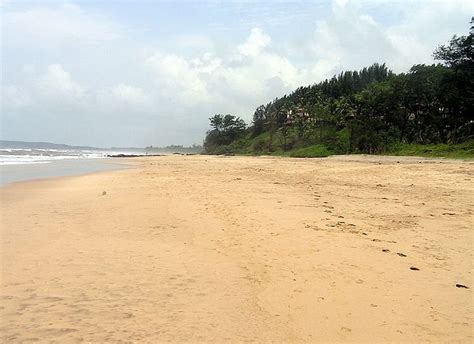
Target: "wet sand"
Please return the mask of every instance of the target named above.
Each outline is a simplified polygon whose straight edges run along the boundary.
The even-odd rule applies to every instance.
[[[49,161],[42,163],[14,164],[8,165],[0,165],[0,187],[11,183],[23,181],[57,177],[75,175],[79,175],[101,171],[120,169],[126,168],[129,166],[120,159],[94,158],[96,159],[80,158],[69,158],[71,159],[55,160]]]
[[[240,341],[277,342],[356,341],[473,342],[473,226],[474,162],[409,158],[349,156],[324,159],[182,156],[139,158],[136,168],[15,184],[0,188],[1,206],[1,307],[0,338],[4,343],[30,340],[72,342]]]

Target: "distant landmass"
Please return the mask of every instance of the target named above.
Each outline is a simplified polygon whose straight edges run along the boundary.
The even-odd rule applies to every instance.
[[[34,142],[18,141],[0,140],[0,148],[5,149],[5,148],[20,149],[48,149],[71,150],[105,150],[102,148],[95,147],[89,146],[73,146],[64,144],[60,144],[45,142]]]
[[[147,147],[113,147],[105,148],[89,146],[78,146],[45,142],[9,141],[11,140],[0,140],[0,149],[45,149],[49,150],[53,149],[60,150],[80,150],[103,151],[120,151],[150,153],[155,153],[159,152],[164,153],[200,153],[203,149],[203,147],[199,145],[186,146],[178,145],[173,145],[162,147],[155,147],[151,146]]]

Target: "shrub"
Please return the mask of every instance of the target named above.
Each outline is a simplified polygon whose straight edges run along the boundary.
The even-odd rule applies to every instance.
[[[314,145],[307,147],[298,149],[291,152],[290,155],[292,157],[306,158],[315,157],[327,157],[333,154],[326,146],[322,145]]]

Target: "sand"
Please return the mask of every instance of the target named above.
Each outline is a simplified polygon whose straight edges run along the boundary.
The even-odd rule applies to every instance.
[[[19,183],[1,188],[1,319],[0,338],[4,343],[32,340],[66,342],[244,341],[279,342],[355,341],[474,342],[473,261],[473,162],[403,158],[351,156],[324,159],[182,156],[170,156],[134,160],[135,168],[80,176]],[[456,287],[458,283],[470,288]]]

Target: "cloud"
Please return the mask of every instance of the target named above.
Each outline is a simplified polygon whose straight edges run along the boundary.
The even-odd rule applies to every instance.
[[[348,1],[349,0],[335,0],[334,3],[337,6],[343,8],[347,5]]]
[[[426,3],[415,3],[412,9],[405,8],[404,19],[398,23],[386,29],[386,34],[391,43],[397,51],[397,55],[388,61],[396,70],[401,71],[408,69],[413,64],[420,63],[433,62],[432,53],[437,46],[446,42],[452,37],[453,33],[457,33],[466,34],[470,19],[474,10],[474,2],[462,0],[453,0],[449,1],[440,1],[432,4]]]
[[[300,3],[278,4],[274,11],[272,4],[257,2],[254,6],[239,4],[243,18],[224,18],[219,22],[227,27],[224,37],[204,28],[200,31],[183,27],[177,32],[166,32],[168,23],[158,23],[160,30],[144,31],[129,23],[105,15],[91,6],[81,6],[67,2],[55,4],[7,3],[2,5],[4,38],[2,44],[4,78],[1,89],[2,121],[2,137],[13,139],[38,139],[69,143],[104,145],[138,145],[182,143],[187,144],[200,143],[207,128],[208,117],[215,113],[232,113],[250,120],[256,107],[299,87],[319,81],[341,71],[359,69],[374,62],[385,62],[397,72],[405,71],[415,63],[432,63],[431,53],[438,44],[445,42],[455,33],[467,32],[468,23],[474,10],[473,2],[457,0],[433,3],[414,0],[408,3],[339,0],[329,4],[322,12],[302,13]],[[285,24],[283,28],[267,20],[275,16]],[[307,30],[300,30],[300,19],[305,17]],[[228,5],[220,3],[217,8]]]
[[[388,67],[398,72],[407,71],[413,64],[422,63],[433,63],[432,54],[437,45],[450,39],[454,32],[465,32],[470,18],[470,13],[474,12],[474,3],[462,0],[440,1],[434,3],[426,1],[408,1],[404,3],[393,3],[389,4],[392,11],[399,14],[401,19],[391,25],[383,25],[374,18],[371,14],[364,12],[367,3],[343,0],[333,1],[332,14],[324,19],[316,22],[316,29],[309,45],[309,50],[314,64],[308,67],[315,80],[320,80],[331,76],[344,70],[356,70],[375,62],[387,63]],[[388,3],[375,1],[370,3],[374,8],[387,7]],[[464,22],[459,19],[464,18]]]
[[[69,73],[65,71],[62,65],[58,64],[52,64],[47,67],[46,73],[39,78],[35,83],[37,90],[48,97],[64,100],[66,98],[75,99],[79,101],[83,98],[85,92],[84,88],[72,79]]]
[[[231,112],[247,118],[251,116],[254,108],[262,102],[295,88],[303,81],[301,73],[288,59],[274,51],[269,50],[271,46],[271,38],[260,28],[252,28],[244,42],[240,44],[229,54],[218,57],[211,53],[205,53],[197,57],[190,57],[156,52],[146,59],[146,65],[150,68],[155,97],[179,106],[192,107],[199,106],[212,112]]]
[[[122,83],[101,89],[100,89],[88,95],[87,103],[89,108],[85,109],[84,115],[92,118],[106,120],[108,124],[119,124],[116,122],[126,122],[130,124],[135,121],[139,121],[141,117],[153,108],[153,101],[143,88]]]
[[[267,35],[259,28],[253,28],[249,36],[245,42],[237,48],[242,55],[249,56],[254,56],[258,55],[261,51],[271,43],[271,38]]]
[[[72,110],[77,111],[84,108],[84,102],[87,100],[86,89],[78,83],[72,79],[70,74],[64,70],[63,66],[59,64],[50,64],[43,73],[37,74],[31,66],[24,66],[23,71],[26,77],[23,82],[15,85],[7,85],[2,87],[2,109],[7,112],[24,111],[32,113],[38,112],[42,108],[47,108],[49,113],[57,113],[67,110]]]
[[[313,67],[313,71],[318,79],[326,78],[343,69],[358,69],[374,62],[384,62],[398,54],[388,37],[369,15],[359,13],[353,8],[347,5],[345,6],[337,6],[333,8],[333,14],[329,19],[317,22],[316,29],[313,38],[312,47],[315,63]]]
[[[7,111],[11,109],[19,109],[23,108],[27,106],[31,103],[31,99],[28,93],[19,87],[11,85],[6,86],[2,87],[2,99],[3,97],[2,105],[4,105],[3,109]]]
[[[205,102],[209,100],[209,96],[206,87],[205,81],[201,78],[199,69],[192,62],[181,56],[169,54],[164,54],[157,52],[146,59],[146,64],[150,67],[155,88],[163,98],[171,100],[175,99],[180,101],[177,105],[192,106],[199,102]]]
[[[141,88],[128,85],[124,84],[120,84],[112,88],[111,92],[117,100],[130,104],[144,105],[148,101],[148,97],[146,96],[144,92]]]
[[[25,44],[31,44],[35,46],[42,46],[53,47],[58,45],[73,44],[98,45],[108,41],[120,39],[125,34],[120,25],[101,15],[85,12],[80,6],[67,2],[63,2],[55,6],[35,6],[28,8],[8,11],[3,14],[3,24],[6,29],[4,39],[17,46],[22,46]]]
[[[176,36],[173,40],[176,45],[181,48],[187,49],[188,48],[204,50],[208,51],[214,49],[214,44],[210,38],[206,35],[194,34],[187,34],[185,35],[180,35]]]

